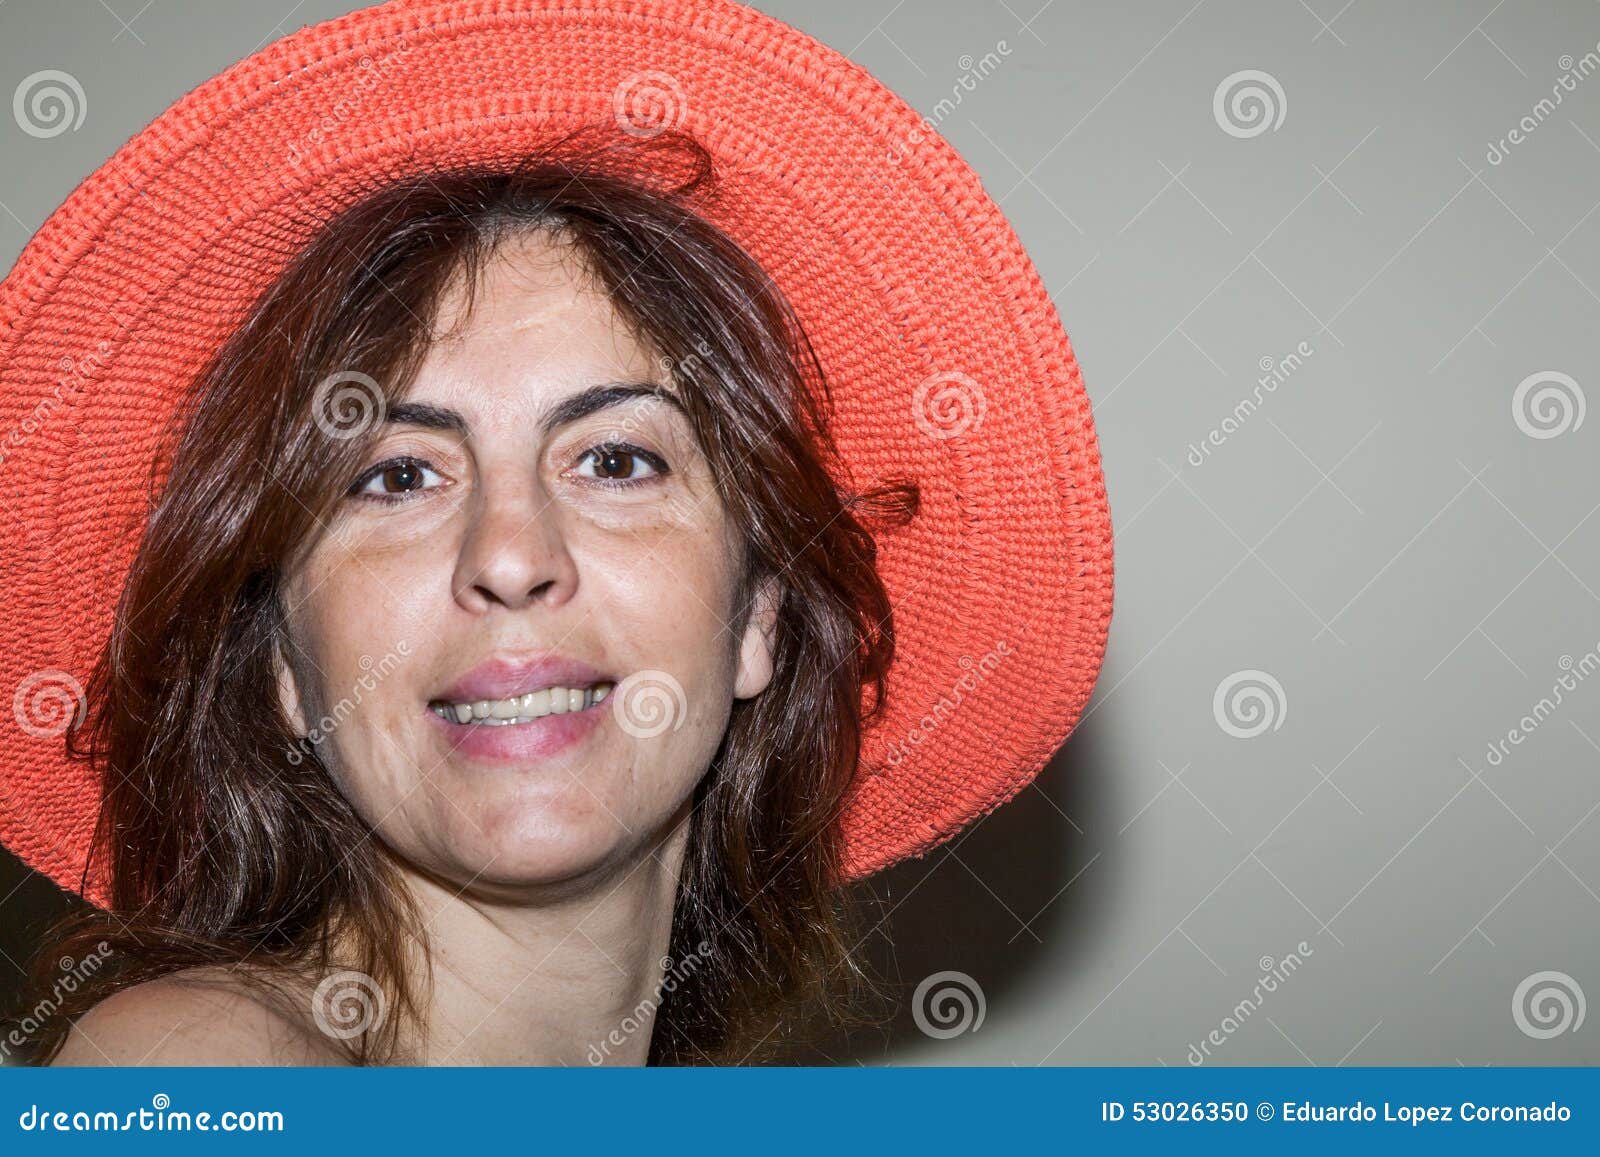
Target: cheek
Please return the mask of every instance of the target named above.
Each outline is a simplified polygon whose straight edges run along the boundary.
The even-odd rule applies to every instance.
[[[734,635],[726,628],[731,592],[727,552],[704,537],[663,536],[644,548],[636,538],[626,542],[597,534],[586,539],[575,559],[585,592],[580,600],[589,619],[584,633],[603,642],[612,669],[621,677],[612,698],[609,726],[630,755],[635,771],[626,787],[645,808],[661,806],[660,792],[680,795],[690,790],[719,746],[730,713],[737,662]]]
[[[301,616],[308,622],[329,662],[323,666],[331,679],[337,667],[346,674],[359,673],[361,655],[375,659],[403,644],[416,654],[424,640],[436,637],[441,597],[448,598],[451,561],[444,550],[413,540],[385,542],[371,533],[327,544],[313,559],[299,585],[304,593]]]
[[[421,583],[408,582],[396,563],[393,572],[386,570],[381,557],[340,554],[312,561],[293,596],[301,600],[290,612],[291,628],[313,666],[297,675],[305,719],[331,768],[369,767],[384,746],[379,731],[398,736],[416,685],[418,657],[433,634]]]
[[[640,667],[666,671],[689,687],[719,692],[718,682],[731,681],[734,640],[726,621],[731,614],[731,583],[725,552],[705,536],[663,535],[654,538],[593,534],[575,546],[574,554],[582,590],[579,600],[608,648],[625,661],[621,674]]]

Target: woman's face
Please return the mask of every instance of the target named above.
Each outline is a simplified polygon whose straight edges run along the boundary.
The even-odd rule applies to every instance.
[[[772,587],[767,587],[746,629],[735,631],[736,538],[689,423],[672,402],[676,387],[565,246],[539,233],[509,242],[486,268],[470,323],[456,337],[434,343],[404,401],[386,406],[379,437],[341,506],[286,582],[285,603],[294,652],[278,665],[285,706],[357,810],[406,861],[458,885],[494,891],[627,870],[668,832],[682,837],[691,794],[722,739],[734,699],[760,694],[771,677]],[[440,330],[453,327],[463,301],[457,286],[442,304]]]

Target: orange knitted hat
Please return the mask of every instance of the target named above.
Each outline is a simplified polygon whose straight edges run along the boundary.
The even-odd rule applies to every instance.
[[[103,645],[143,524],[150,466],[181,392],[295,253],[334,212],[384,180],[429,168],[508,162],[578,128],[605,124],[638,136],[673,127],[697,138],[714,156],[725,193],[708,216],[763,265],[796,310],[836,392],[836,442],[858,485],[909,474],[923,491],[919,516],[880,538],[880,572],[895,607],[897,651],[883,711],[865,733],[862,762],[843,821],[847,873],[855,879],[935,846],[1027,785],[1076,725],[1100,669],[1112,606],[1112,533],[1090,408],[1068,339],[1033,264],[975,174],[925,120],[856,64],[783,23],[728,0],[396,0],[290,34],[182,97],[77,187],[34,235],[0,289],[0,440],[9,524],[0,539],[0,690],[14,705],[0,716],[0,842],[62,885],[104,905],[108,881],[86,866],[100,795],[92,770],[66,757],[65,733],[84,719],[83,686]]]

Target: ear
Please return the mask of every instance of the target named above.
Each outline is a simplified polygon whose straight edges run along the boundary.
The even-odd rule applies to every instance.
[[[272,660],[277,683],[280,706],[298,735],[308,735],[298,686],[291,667],[283,653],[283,642],[281,638],[274,638],[272,646]]]
[[[769,684],[773,675],[778,613],[782,590],[779,578],[771,576],[761,582],[741,641],[734,690],[734,698],[750,698],[762,692]]]

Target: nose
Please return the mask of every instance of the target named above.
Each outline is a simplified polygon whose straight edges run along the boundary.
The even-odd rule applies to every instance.
[[[456,602],[477,614],[496,606],[517,610],[537,602],[556,606],[570,599],[577,583],[576,566],[566,542],[559,506],[548,496],[536,478],[486,480],[475,499],[453,579]]]

